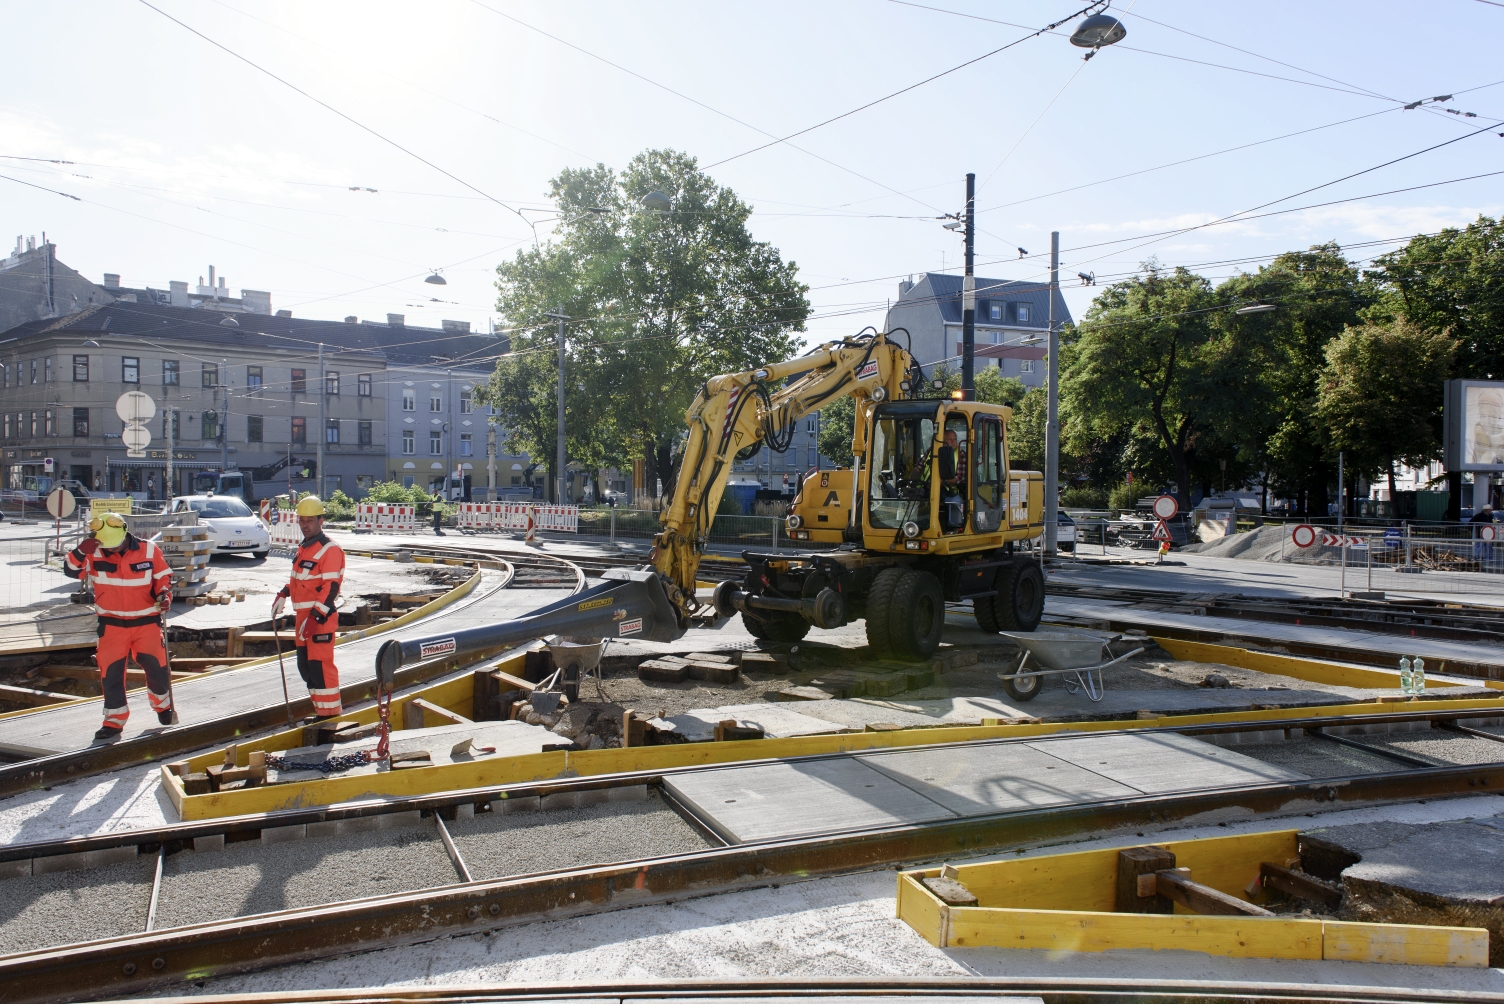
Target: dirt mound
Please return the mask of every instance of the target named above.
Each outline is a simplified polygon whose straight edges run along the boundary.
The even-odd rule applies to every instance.
[[[1234,557],[1249,560],[1261,560],[1276,561],[1280,560],[1285,534],[1284,525],[1268,524],[1248,532],[1229,535],[1213,541],[1188,546],[1180,549],[1185,552],[1220,557]]]

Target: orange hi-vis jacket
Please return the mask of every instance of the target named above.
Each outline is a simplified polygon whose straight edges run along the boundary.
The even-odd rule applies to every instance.
[[[295,552],[287,593],[296,614],[314,617],[319,624],[330,617],[343,580],[345,557],[341,548],[321,532],[315,536],[304,540]]]
[[[98,549],[89,555],[75,548],[65,558],[65,572],[69,577],[86,580],[93,590],[96,610],[101,626],[133,627],[156,623],[160,615],[159,598],[172,591],[172,573],[160,548],[153,542],[127,534],[122,550],[110,554]]]

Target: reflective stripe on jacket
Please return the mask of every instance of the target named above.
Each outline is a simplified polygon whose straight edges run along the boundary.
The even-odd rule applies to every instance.
[[[122,550],[108,553],[99,549],[88,555],[75,548],[65,558],[65,568],[70,576],[87,581],[94,593],[96,611],[104,624],[132,626],[156,621],[160,613],[159,598],[172,592],[172,573],[160,548],[153,542],[127,534]]]
[[[332,611],[342,583],[346,557],[341,548],[322,533],[305,539],[295,553],[287,593],[294,611],[305,611],[326,619]]]

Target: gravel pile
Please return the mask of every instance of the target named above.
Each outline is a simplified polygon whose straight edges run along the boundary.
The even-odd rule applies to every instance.
[[[474,879],[495,878],[705,850],[712,846],[650,789],[648,801],[632,803],[605,803],[578,809],[563,809],[521,813],[482,813],[473,818],[446,824]]]
[[[0,955],[136,933],[144,930],[156,858],[144,855],[134,862],[0,881]]]
[[[1222,537],[1210,542],[1192,544],[1176,549],[1182,552],[1219,557],[1233,557],[1251,560],[1279,561],[1284,546],[1285,528],[1282,524],[1268,524],[1250,531]]]
[[[1401,734],[1388,736],[1374,735],[1361,737],[1360,741],[1376,747],[1387,748],[1399,753],[1430,760],[1439,765],[1494,763],[1504,761],[1504,744],[1492,740],[1462,735],[1442,735],[1421,733],[1412,737]]]
[[[415,827],[300,840],[266,845],[251,841],[227,844],[223,851],[200,853],[186,851],[167,858],[158,910],[158,923],[163,928],[450,884],[459,881],[430,819]]]

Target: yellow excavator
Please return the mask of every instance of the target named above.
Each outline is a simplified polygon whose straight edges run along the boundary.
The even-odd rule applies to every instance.
[[[786,531],[789,539],[800,544],[819,545],[840,545],[850,539],[853,543],[861,539],[853,517],[853,509],[855,481],[853,469],[837,468],[833,470],[819,470],[807,474],[790,506],[786,521]]]
[[[438,637],[392,640],[378,654],[378,678],[389,678],[402,664],[531,640],[546,635],[672,641],[694,626],[718,626],[739,613],[752,635],[773,642],[798,642],[812,626],[828,630],[865,618],[867,640],[879,659],[923,660],[939,647],[947,601],[971,600],[981,629],[1032,631],[1043,613],[1044,581],[1037,558],[1025,549],[1043,535],[1043,478],[1039,472],[1010,470],[1006,435],[1009,407],[920,395],[930,388],[910,352],[896,341],[897,331],[871,331],[825,344],[796,359],[707,380],[686,414],[689,436],[671,501],[663,511],[649,565],[639,570],[609,570],[596,587],[512,621]],[[697,596],[696,572],[736,457],[763,447],[784,450],[800,418],[844,396],[854,397],[852,495],[841,548],[819,551],[743,551],[748,570],[743,582],[721,582],[708,602]]]

